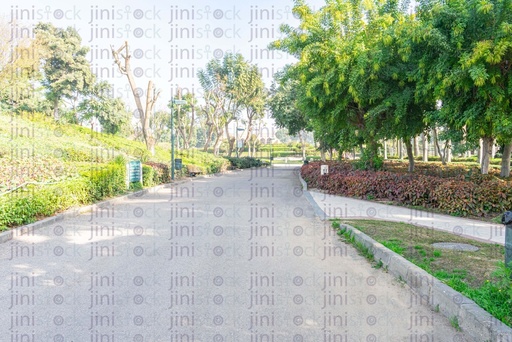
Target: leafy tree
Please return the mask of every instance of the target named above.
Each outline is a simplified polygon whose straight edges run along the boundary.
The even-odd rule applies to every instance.
[[[153,128],[153,132],[156,142],[170,142],[171,138],[170,131],[170,112],[168,111],[160,110],[155,112],[155,113],[151,118],[150,126]]]
[[[483,139],[483,153],[480,171],[484,174],[488,173],[491,146],[497,139],[506,145],[510,144],[512,137],[511,105],[510,98],[512,87],[510,79],[510,67],[512,55],[512,13],[509,0],[455,0],[446,2],[426,1],[422,2],[419,8],[418,23],[410,32],[411,48],[428,52],[418,59],[419,68],[416,79],[422,90],[421,95],[433,94],[443,103],[436,118],[444,125],[453,130],[465,130],[467,140],[474,142]],[[508,176],[510,169],[510,156],[505,152],[501,176]]]
[[[42,84],[46,90],[46,97],[52,103],[54,119],[59,120],[59,105],[62,100],[76,100],[80,95],[85,93],[94,84],[95,78],[91,72],[90,65],[86,57],[88,51],[87,47],[81,46],[81,38],[78,33],[72,26],[65,29],[57,28],[49,23],[38,23],[34,30],[36,37],[36,43],[40,48],[41,63],[43,76],[42,79]]]
[[[297,135],[301,143],[303,159],[305,159],[305,149],[306,145],[305,138],[305,134],[309,127],[308,124],[308,120],[302,111],[298,108],[298,100],[301,96],[301,89],[299,82],[294,80],[289,79],[284,81],[279,87],[274,83],[272,84],[270,92],[271,95],[268,104],[269,108],[277,126],[288,130],[288,135]]]
[[[40,51],[33,39],[25,38],[11,37],[10,25],[5,22],[0,20],[0,101],[14,109],[16,109],[33,101],[38,99],[36,95],[36,81],[40,78],[39,67],[39,55]]]
[[[177,132],[183,143],[183,148],[188,149],[195,145],[196,139],[196,121],[195,109],[197,105],[197,100],[192,93],[186,93],[182,99],[186,101],[186,104],[178,106],[174,106],[173,109],[174,121]],[[168,107],[170,108],[172,104],[169,101]],[[178,98],[181,98],[181,93],[178,93]]]
[[[257,66],[253,65],[248,65],[241,77],[242,81],[239,88],[246,91],[242,93],[242,104],[245,110],[245,117],[243,120],[245,123],[245,131],[244,145],[251,143],[254,147],[255,143],[255,140],[252,135],[256,122],[263,118],[268,95],[268,90],[266,89]]]
[[[335,147],[345,149],[358,145],[364,148],[365,168],[375,168],[380,163],[378,155],[379,140],[384,137],[403,136],[409,138],[418,134],[424,129],[422,117],[423,109],[415,97],[413,82],[404,82],[406,73],[411,71],[409,65],[398,58],[399,43],[393,26],[405,20],[405,16],[397,1],[377,2],[347,1],[330,1],[317,12],[312,11],[303,1],[297,1],[293,11],[300,17],[300,24],[296,29],[284,24],[281,29],[286,37],[273,43],[272,48],[283,50],[297,57],[299,61],[287,70],[286,77],[300,82],[305,96],[299,99],[299,107],[312,122],[316,138],[324,149]],[[408,149],[410,153],[411,171],[413,167],[412,148],[409,143]]]
[[[124,102],[119,98],[113,98],[111,95],[111,86],[107,81],[102,81],[92,86],[78,106],[78,112],[82,115],[81,119],[89,120],[93,118],[97,119],[101,125],[103,131],[110,134],[116,134],[125,130],[130,124],[131,115],[126,109]]]
[[[201,109],[200,114],[205,117],[206,127],[206,140],[204,150],[208,149],[215,135],[214,153],[218,154],[223,135],[227,137],[227,153],[230,157],[234,149],[234,139],[231,138],[230,125],[234,120],[242,119],[241,114],[245,108],[247,120],[246,141],[250,135],[254,121],[263,116],[264,104],[266,93],[263,82],[256,66],[251,65],[239,54],[226,54],[222,61],[214,59],[208,62],[205,69],[199,70],[198,75],[199,81],[204,91],[205,104]]]
[[[203,149],[206,153],[213,141],[214,150],[214,154],[218,156],[220,145],[222,140],[224,125],[227,119],[224,114],[223,108],[227,100],[225,93],[225,85],[223,81],[221,70],[221,66],[218,60],[214,59],[207,63],[206,68],[198,71],[198,78],[204,92],[204,104],[200,108],[200,113],[204,118],[204,123],[206,134],[205,144]]]

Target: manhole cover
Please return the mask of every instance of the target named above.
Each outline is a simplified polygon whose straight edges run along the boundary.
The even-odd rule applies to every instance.
[[[448,249],[460,251],[470,251],[472,252],[477,251],[480,249],[477,247],[469,244],[459,243],[446,243],[442,242],[440,243],[435,243],[431,245],[435,247],[443,249]]]

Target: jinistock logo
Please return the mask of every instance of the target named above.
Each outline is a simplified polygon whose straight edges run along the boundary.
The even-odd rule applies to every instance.
[[[11,7],[9,24],[19,21],[44,21],[67,20],[74,21],[78,20],[82,20],[80,13],[80,11],[75,5],[70,8],[53,8],[52,6],[46,5],[43,7],[38,7],[34,5],[30,7],[25,7],[16,5]]]
[[[108,23],[102,24],[94,23],[90,25],[89,38],[87,42],[91,42],[100,39],[140,39],[158,39],[162,38],[161,28],[155,24],[148,24],[148,26],[136,26],[128,24],[116,24]]]
[[[181,7],[177,5],[170,5],[170,15],[168,23],[171,24],[177,22],[185,22],[206,20],[208,21],[212,20],[223,21],[230,21],[241,20],[241,11],[234,6],[228,9],[213,9],[207,5],[203,7],[197,7],[193,5],[189,7]]]
[[[162,20],[161,14],[161,10],[158,10],[155,5],[151,8],[144,9],[138,8],[133,9],[129,6],[120,7],[112,6],[105,7],[97,5],[91,5],[90,8],[89,19],[88,23],[90,24],[94,22],[101,21],[126,20],[134,21],[141,20]]]
[[[195,6],[185,7],[176,6],[170,6],[169,29],[169,42],[182,39],[199,39],[203,38],[210,39],[241,39],[241,26],[237,26],[235,22],[241,19],[240,11],[234,6],[228,9],[211,9],[209,5],[202,8],[196,8]]]

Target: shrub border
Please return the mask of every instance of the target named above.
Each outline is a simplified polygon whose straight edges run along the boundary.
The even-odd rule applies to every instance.
[[[58,214],[35,222],[30,224],[19,226],[0,233],[0,244],[5,243],[11,240],[15,237],[21,237],[21,236],[34,234],[35,231],[61,221],[68,218],[72,218],[84,213],[91,212],[94,208],[99,207],[108,206],[119,201],[126,199],[130,199],[142,197],[149,192],[157,191],[162,188],[184,183],[194,180],[191,178],[186,178],[181,180],[177,180],[171,183],[162,184],[135,192],[116,197],[88,205],[79,207],[73,207]],[[218,173],[214,174],[209,174],[196,177],[197,178],[208,178],[215,177]],[[219,172],[220,174],[231,173],[228,169],[228,171]]]

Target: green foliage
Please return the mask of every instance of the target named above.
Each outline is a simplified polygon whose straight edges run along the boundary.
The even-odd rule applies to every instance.
[[[155,179],[156,176],[153,167],[152,167],[148,165],[142,165],[143,177],[143,185],[146,187],[151,187],[155,185],[156,184]]]
[[[143,189],[143,184],[140,182],[131,182],[129,185],[129,190],[132,191],[139,191]]]
[[[249,139],[255,121],[263,117],[265,105],[265,99],[267,95],[261,75],[257,66],[251,64],[240,54],[227,53],[222,60],[214,59],[210,60],[204,69],[199,70],[197,75],[204,92],[203,98],[205,103],[200,112],[207,126],[204,150],[208,149],[213,142],[214,152],[218,156],[221,139],[224,133],[224,129],[230,122],[240,119],[240,114],[245,112],[246,118],[241,117],[246,121],[246,140]],[[234,143],[229,130],[225,130],[227,137],[227,149],[229,157],[235,148]]]
[[[229,162],[226,158],[218,157],[212,154],[199,151],[195,149],[190,149],[188,150],[181,150],[177,153],[176,158],[181,158],[184,165],[193,165],[201,169],[201,171],[208,174],[212,174],[225,171],[228,169]]]
[[[34,222],[41,217],[49,216],[73,206],[89,203],[91,199],[91,194],[88,188],[88,181],[84,178],[79,178],[45,186],[30,186],[5,195],[0,197],[0,229]]]
[[[416,60],[417,68],[413,76],[417,84],[418,96],[434,96],[436,100],[441,100],[442,104],[438,109],[426,114],[426,120],[444,125],[453,131],[463,132],[467,141],[475,143],[481,138],[488,143],[497,138],[508,142],[512,137],[511,104],[508,98],[512,90],[509,68],[512,42],[509,28],[512,21],[512,12],[508,1],[491,0],[483,2],[478,0],[457,0],[442,3],[432,2],[421,3],[418,10],[418,20],[407,32],[407,42],[408,50],[403,49],[404,57]],[[485,153],[482,163],[482,173],[487,173],[485,162],[489,154]]]
[[[148,162],[143,166],[147,166],[151,167],[153,174],[153,184],[162,184],[170,182],[170,169],[168,165],[163,163],[152,162]],[[149,186],[145,183],[144,184],[145,186]]]
[[[386,241],[383,241],[382,243],[383,245],[399,255],[403,255],[403,254],[406,249],[406,247],[404,246],[402,241],[397,239],[390,239]]]
[[[106,80],[95,84],[85,91],[85,97],[78,106],[78,110],[81,115],[80,120],[89,120],[93,118],[97,119],[101,125],[102,131],[111,134],[116,134],[126,130],[130,123],[131,115],[125,108],[125,105],[122,99],[118,98],[113,98],[111,95],[111,86]]]
[[[42,83],[46,90],[47,99],[51,102],[53,106],[55,119],[58,119],[58,111],[59,103],[64,99],[76,99],[77,95],[85,93],[94,83],[95,78],[91,71],[90,64],[87,57],[88,48],[81,46],[81,37],[73,27],[69,27],[65,29],[57,28],[49,23],[38,23],[34,30],[38,46],[41,47],[41,52],[43,75]]]
[[[453,316],[451,317],[450,318],[450,323],[454,329],[458,331],[462,331],[461,327],[460,326],[458,316]]]
[[[484,285],[477,289],[469,289],[461,292],[469,297],[491,314],[505,323],[510,326],[512,326],[512,268],[505,267],[504,263],[500,263],[498,270],[494,272],[490,279]]]
[[[96,201],[104,198],[108,198],[123,193],[126,189],[126,169],[125,165],[109,164],[107,166],[94,168],[83,174],[88,180],[88,185],[92,200]]]
[[[238,169],[243,169],[255,167],[261,167],[262,163],[260,159],[258,159],[250,157],[244,157],[240,158],[234,157],[227,157],[227,158],[231,164],[232,167]]]
[[[362,170],[381,170],[383,167],[384,162],[383,157],[378,155],[378,154],[373,153],[367,148],[368,149],[364,149],[361,158],[354,163],[354,167],[357,169]]]

